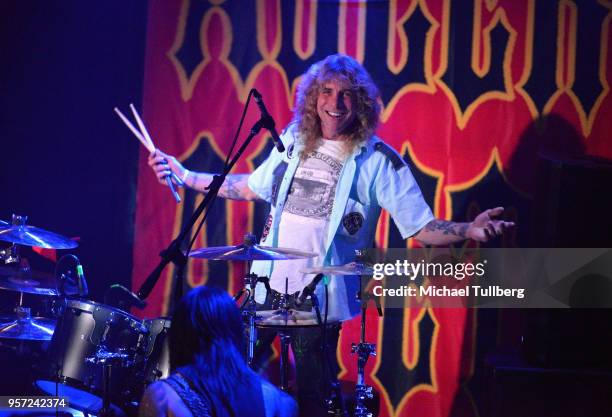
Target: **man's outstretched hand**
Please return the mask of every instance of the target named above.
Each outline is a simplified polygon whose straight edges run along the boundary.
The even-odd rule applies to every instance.
[[[492,239],[503,234],[508,228],[513,227],[516,223],[500,220],[496,220],[495,217],[497,217],[503,213],[504,209],[503,207],[498,207],[486,210],[479,214],[469,226],[466,232],[466,237],[481,242],[487,242]]]

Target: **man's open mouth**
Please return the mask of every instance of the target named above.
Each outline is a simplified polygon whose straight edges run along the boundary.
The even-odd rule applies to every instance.
[[[342,112],[338,112],[326,111],[328,110],[324,111],[330,116],[335,118],[339,118],[343,117],[346,113]]]

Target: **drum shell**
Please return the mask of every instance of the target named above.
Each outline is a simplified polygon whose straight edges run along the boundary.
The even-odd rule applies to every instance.
[[[112,367],[110,384],[113,402],[120,403],[130,400],[134,389],[132,385],[133,375],[142,364],[140,358],[147,330],[138,319],[125,312],[115,308],[91,301],[72,299],[68,299],[49,346],[48,358],[49,368],[49,377],[78,389],[101,396],[103,391],[103,364],[95,362],[96,352],[101,348],[109,352],[125,354],[126,360],[111,360]]]
[[[143,320],[144,325],[148,330],[146,338],[145,359],[146,363],[144,373],[144,380],[147,385],[160,379],[168,377],[170,373],[170,364],[168,344],[168,338],[171,321],[169,318],[162,317],[160,318]]]

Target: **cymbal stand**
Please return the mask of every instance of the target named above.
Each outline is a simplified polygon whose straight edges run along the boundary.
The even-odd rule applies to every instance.
[[[323,359],[329,379],[329,392],[328,396],[325,400],[325,407],[326,405],[328,415],[341,416],[343,417],[348,415],[344,401],[341,392],[340,384],[334,372],[333,373],[332,360],[328,350],[326,334],[326,323],[323,322],[320,309],[318,298],[314,292],[310,296],[312,305],[315,311],[317,322],[321,329],[322,341],[322,349]]]
[[[291,341],[291,334],[287,326],[289,311],[288,286],[288,278],[286,278],[285,291],[281,296],[281,300],[279,312],[284,318],[285,322],[285,326],[279,330],[280,348],[281,348],[280,357],[280,389],[285,392],[288,392],[289,388],[288,382],[289,378],[289,348]]]
[[[374,415],[367,409],[366,401],[373,399],[372,387],[365,384],[365,366],[370,356],[376,356],[376,344],[372,343],[366,343],[365,339],[366,327],[367,299],[362,303],[361,316],[360,342],[358,344],[352,343],[351,348],[351,353],[357,353],[357,383],[355,389],[355,404],[354,417],[371,417]]]
[[[255,325],[258,318],[256,310],[255,289],[258,282],[262,282],[268,291],[269,289],[269,279],[266,277],[260,277],[252,273],[247,273],[244,279],[244,283],[247,288],[248,296],[242,307],[242,316],[248,318],[249,336],[247,356],[247,362],[249,366],[251,366],[254,358],[254,351],[257,339],[257,329]]]

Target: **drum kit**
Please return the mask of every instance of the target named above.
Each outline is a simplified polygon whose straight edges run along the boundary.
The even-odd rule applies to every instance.
[[[19,256],[21,246],[33,246],[49,249],[71,249],[77,247],[78,243],[64,236],[42,229],[26,225],[27,217],[14,215],[11,224],[0,222],[0,241],[8,242],[11,246],[0,251],[0,259],[4,264],[0,269],[0,289],[19,293],[19,300],[11,315],[0,317],[0,341],[41,342],[44,352],[33,382],[37,394],[58,396],[67,398],[71,408],[81,411],[85,415],[123,415],[136,412],[139,399],[147,385],[168,374],[169,364],[165,340],[171,321],[165,318],[141,320],[120,309],[86,299],[86,288],[86,284],[82,285],[82,268],[75,255],[67,255],[77,260],[78,287],[85,290],[76,294],[67,294],[63,280],[71,278],[31,270],[26,259]],[[24,302],[24,293],[53,298],[55,308],[48,314],[52,317],[32,317],[31,310]]]
[[[0,250],[0,289],[19,293],[19,300],[11,315],[0,317],[0,342],[5,339],[48,342],[44,356],[46,360],[33,383],[42,394],[67,397],[71,406],[87,415],[115,416],[136,413],[139,400],[147,385],[169,374],[169,359],[167,337],[172,321],[165,317],[141,320],[119,308],[85,299],[87,294],[66,295],[59,276],[31,270],[19,253],[20,246],[32,246],[50,249],[71,249],[77,247],[78,243],[64,236],[39,228],[26,225],[27,217],[14,215],[11,224],[0,221],[0,241],[10,243],[10,247]],[[288,390],[289,347],[292,328],[324,327],[314,293],[315,282],[307,293],[311,298],[316,313],[301,311],[284,299],[277,310],[257,311],[255,299],[255,287],[260,281],[269,289],[267,278],[248,273],[244,278],[245,289],[234,298],[238,301],[247,292],[241,307],[248,330],[247,358],[250,365],[253,359],[258,329],[271,329],[277,332],[281,340],[280,370],[281,389]],[[201,259],[251,262],[257,260],[270,260],[277,261],[312,257],[316,254],[291,249],[266,247],[256,244],[254,235],[247,235],[241,245],[203,248],[191,251],[188,256]],[[365,343],[365,307],[362,312],[361,342],[353,345],[352,352],[357,354],[358,370],[358,381],[355,394],[356,402],[352,415],[361,417],[372,416],[365,403],[372,398],[371,387],[365,386],[364,369],[368,357],[376,354],[375,344]],[[360,262],[342,266],[312,268],[301,272],[318,274],[319,280],[324,275],[370,275],[372,270]],[[32,317],[31,308],[24,304],[24,293],[51,298],[56,307],[50,317]],[[339,385],[337,380],[333,380],[329,407],[337,415],[348,415],[344,407],[338,405]],[[82,278],[77,264],[77,274]]]

